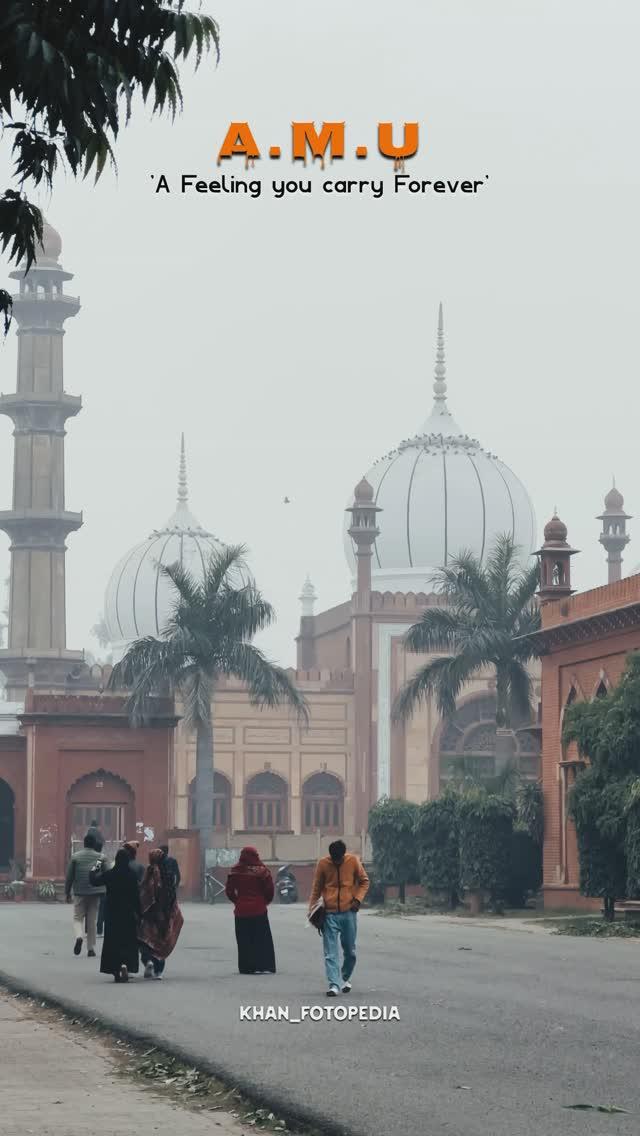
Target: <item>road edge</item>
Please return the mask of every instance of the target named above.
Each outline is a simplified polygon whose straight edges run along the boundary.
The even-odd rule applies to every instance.
[[[183,1063],[199,1068],[231,1089],[236,1088],[253,1106],[267,1108],[283,1117],[288,1125],[295,1125],[312,1130],[320,1136],[368,1136],[363,1132],[338,1125],[278,1092],[262,1091],[245,1078],[236,1076],[227,1068],[201,1056],[196,1056],[183,1047],[172,1043],[153,1031],[138,1029],[122,1023],[109,1015],[98,1015],[81,1004],[63,996],[55,996],[31,983],[14,977],[0,968],[0,986],[10,994],[24,995],[38,1001],[47,1007],[58,1009],[71,1016],[90,1025],[97,1026],[114,1035],[138,1044],[153,1046]]]

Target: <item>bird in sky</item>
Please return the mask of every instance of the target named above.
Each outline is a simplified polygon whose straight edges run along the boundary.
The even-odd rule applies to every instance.
[[[285,496],[283,500],[283,503],[286,504],[291,503],[290,500],[291,499],[287,496]]]

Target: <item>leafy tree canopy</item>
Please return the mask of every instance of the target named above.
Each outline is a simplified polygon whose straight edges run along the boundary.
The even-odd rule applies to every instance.
[[[447,717],[454,713],[457,699],[465,684],[480,672],[491,668],[495,670],[497,706],[496,722],[499,727],[509,727],[513,712],[530,713],[531,681],[526,664],[537,655],[536,642],[528,637],[540,627],[539,609],[534,597],[538,586],[538,564],[522,569],[517,549],[509,535],[499,536],[484,565],[473,553],[464,553],[436,573],[433,579],[434,589],[446,601],[446,605],[429,607],[407,633],[405,642],[408,652],[436,655],[408,680],[395,701],[394,716],[398,719],[407,718],[424,699],[434,694],[440,714]]]
[[[635,652],[628,657],[625,670],[617,686],[606,697],[598,698],[591,702],[575,702],[566,711],[563,724],[563,742],[568,743],[575,741],[581,754],[586,757],[603,778],[622,777],[630,773],[640,774],[640,652]]]
[[[246,685],[250,699],[255,705],[271,707],[287,703],[296,711],[301,721],[307,722],[308,708],[304,696],[297,690],[287,671],[273,663],[252,641],[255,635],[274,621],[274,610],[248,576],[243,546],[229,546],[211,554],[202,583],[178,564],[160,567],[162,572],[173,584],[177,595],[172,614],[160,639],[145,637],[133,643],[121,661],[115,666],[110,679],[112,688],[124,687],[130,689],[130,711],[134,721],[144,718],[147,699],[168,684],[182,694],[187,723],[194,728],[211,728],[212,697],[216,679],[225,676],[238,678]]]
[[[75,175],[94,172],[97,180],[108,161],[115,165],[114,146],[121,128],[129,122],[135,94],[156,113],[168,112],[173,116],[183,107],[178,64],[193,55],[197,67],[206,51],[219,51],[219,27],[212,17],[188,10],[185,0],[4,0],[0,6],[0,128],[14,163],[14,185],[0,194],[0,246],[15,262],[25,259],[27,269],[35,258],[42,240],[42,215],[26,195],[25,186],[52,188],[54,176],[62,165]],[[11,298],[4,289],[0,293],[0,312],[8,325]]]

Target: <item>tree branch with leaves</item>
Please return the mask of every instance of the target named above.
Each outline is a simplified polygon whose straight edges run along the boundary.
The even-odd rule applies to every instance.
[[[14,185],[0,194],[0,247],[16,264],[24,259],[26,271],[36,259],[43,239],[41,210],[28,199],[28,187],[51,189],[57,172],[64,167],[75,176],[94,174],[97,181],[108,163],[116,168],[115,147],[120,131],[130,120],[136,96],[156,114],[168,113],[173,119],[184,105],[178,65],[194,57],[196,69],[207,52],[219,55],[219,28],[213,17],[188,9],[185,0],[4,0],[0,8],[0,128],[3,140],[10,146]],[[7,332],[11,315],[11,295],[0,289],[0,314]]]

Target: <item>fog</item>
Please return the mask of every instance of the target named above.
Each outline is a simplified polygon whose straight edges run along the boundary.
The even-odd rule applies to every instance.
[[[461,427],[509,465],[529,488],[541,529],[556,504],[581,555],[574,559],[575,584],[582,589],[607,581],[596,519],[614,474],[629,513],[640,512],[636,430],[640,415],[638,319],[640,73],[636,64],[640,15],[635,2],[468,0],[406,0],[392,7],[377,0],[312,3],[209,0],[203,6],[221,22],[222,60],[183,68],[184,112],[173,124],[140,107],[117,143],[118,173],[106,171],[97,186],[59,175],[52,198],[33,194],[62,236],[64,267],[76,275],[66,289],[81,297],[82,311],[65,326],[65,388],[83,397],[83,413],[68,422],[66,507],[84,512],[84,525],[67,543],[68,646],[97,651],[89,630],[99,616],[110,571],[124,552],[167,519],[174,509],[181,431],[186,435],[191,510],[203,525],[225,541],[247,543],[254,576],[279,615],[264,641],[273,658],[293,664],[300,587],[309,572],[323,608],[345,600],[351,588],[340,533],[351,490],[373,461],[420,428],[430,406],[438,301],[444,302],[450,407]],[[375,154],[376,123],[420,121],[422,144],[406,170],[419,179],[490,179],[476,195],[392,194],[393,167]],[[291,164],[287,151],[291,120],[346,121],[348,157],[325,170]],[[231,120],[249,121],[264,157],[247,173],[240,158],[217,167],[216,156]],[[263,181],[261,196],[177,192],[183,171],[210,180],[222,172]],[[320,183],[326,176],[385,179],[383,196],[323,194]],[[12,448],[10,421],[0,418],[0,508],[11,506]],[[266,190],[272,178],[312,178],[312,194],[278,199]],[[0,352],[0,390],[15,390],[16,340],[13,330]],[[640,522],[632,522],[625,571],[640,561]],[[1,187],[9,186],[9,138],[4,137]],[[1,534],[0,571],[8,573],[8,539]],[[171,194],[153,192],[161,172],[173,187]],[[362,142],[370,146],[367,162],[349,156]],[[284,148],[279,163],[265,157],[276,142]]]

